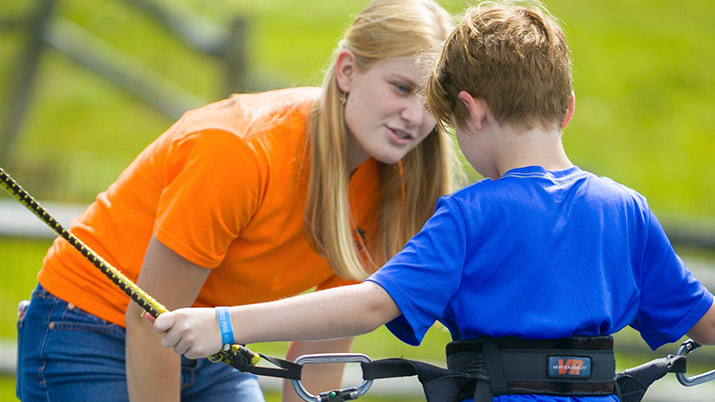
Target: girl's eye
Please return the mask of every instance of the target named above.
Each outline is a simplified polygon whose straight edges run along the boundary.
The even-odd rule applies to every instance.
[[[393,85],[395,86],[395,88],[400,92],[406,94],[410,94],[412,90],[411,89],[409,86],[402,84],[397,83]]]

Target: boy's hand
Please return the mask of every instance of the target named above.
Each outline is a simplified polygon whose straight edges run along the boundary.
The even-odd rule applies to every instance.
[[[162,345],[167,348],[172,348],[177,354],[181,354],[190,359],[202,358],[215,354],[221,350],[221,336],[215,309],[211,308],[184,308],[160,314],[154,322],[154,329],[158,334],[163,334]]]

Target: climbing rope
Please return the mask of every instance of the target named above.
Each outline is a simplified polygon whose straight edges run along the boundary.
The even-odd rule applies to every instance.
[[[68,242],[118,287],[149,314],[155,318],[169,310],[140,288],[132,281],[106,261],[74,235],[66,229],[4,170],[0,166],[0,185],[4,188],[17,200],[45,223],[57,234]],[[265,358],[282,369],[263,368],[257,367],[253,368],[263,356],[251,351],[243,345],[229,345],[220,352],[208,358],[214,362],[223,362],[243,371],[258,371],[268,375],[283,377],[296,377],[295,372],[289,373],[283,373],[289,368],[295,369],[290,362],[284,362],[279,359]],[[298,369],[298,379],[300,374]]]

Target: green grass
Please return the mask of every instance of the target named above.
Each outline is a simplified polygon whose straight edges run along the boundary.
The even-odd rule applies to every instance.
[[[15,313],[19,301],[30,297],[30,293],[37,283],[36,274],[42,262],[43,257],[50,243],[49,241],[36,241],[0,239],[0,254],[2,258],[3,278],[0,288],[0,331],[0,339],[14,338],[16,336]]]
[[[17,401],[17,398],[15,396],[15,381],[14,377],[8,377],[0,376],[0,402],[4,402]]]
[[[715,222],[715,181],[711,177],[714,170],[715,126],[715,77],[713,44],[715,3],[703,0],[684,0],[676,5],[664,0],[608,0],[589,2],[549,0],[544,3],[563,21],[572,53],[577,106],[575,118],[565,132],[564,141],[573,163],[599,174],[609,176],[644,193],[660,219]],[[1,165],[39,199],[90,203],[98,191],[105,189],[138,152],[171,124],[173,120],[51,49],[43,55],[33,95],[16,144]],[[184,0],[159,0],[176,11],[193,13],[226,26],[237,15],[248,18],[248,74],[253,86],[268,88],[283,85],[317,85],[337,40],[366,0],[264,0],[260,2]],[[191,50],[123,1],[66,0],[58,3],[57,14],[73,22],[207,101],[219,100],[233,90],[225,86],[219,61]],[[0,337],[14,337],[15,305],[34,288],[36,273],[49,243],[44,241],[23,242],[0,238],[4,275],[0,290]],[[358,339],[354,348],[375,358],[401,356],[440,362],[447,337],[437,329],[420,349],[403,345],[382,330]],[[0,128],[13,101],[7,98],[27,34],[5,28],[0,33]],[[35,2],[4,0],[0,20],[24,15]],[[14,380],[0,378],[0,402],[14,399]],[[440,2],[457,15],[465,4],[460,0]],[[281,355],[284,345],[267,345],[267,352]],[[0,150],[10,150],[10,144],[0,142]]]

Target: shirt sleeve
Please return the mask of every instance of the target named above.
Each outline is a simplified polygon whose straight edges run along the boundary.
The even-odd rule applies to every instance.
[[[438,201],[435,214],[427,221],[422,230],[410,240],[402,251],[395,256],[385,265],[367,279],[376,283],[385,289],[397,305],[401,312],[401,316],[387,324],[388,329],[402,341],[411,345],[418,345],[434,322],[442,317],[450,301],[458,290],[461,283],[466,247],[466,229],[463,216],[457,202],[450,198],[444,197]]]
[[[229,245],[249,222],[260,204],[264,173],[256,153],[245,141],[233,133],[220,130],[204,130],[186,136],[172,144],[165,167],[164,188],[160,197],[153,233],[159,241],[188,260],[203,267],[212,268],[218,266],[225,256]]]
[[[640,307],[635,321],[631,325],[640,332],[647,344],[654,350],[666,343],[675,342],[688,332],[692,327],[709,309],[713,301],[713,295],[695,278],[675,252],[661,225],[649,209],[649,222],[643,259]]]

